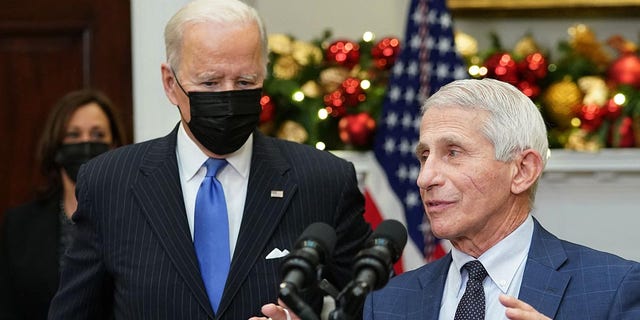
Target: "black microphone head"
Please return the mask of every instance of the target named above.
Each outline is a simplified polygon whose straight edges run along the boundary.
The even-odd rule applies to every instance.
[[[395,251],[393,254],[393,262],[397,261],[406,244],[407,240],[407,231],[404,225],[400,222],[396,220],[388,219],[390,220],[385,220],[380,223],[370,237],[371,241],[379,241],[376,239],[385,239],[391,243]]]
[[[296,248],[310,247],[314,248],[325,255],[331,255],[337,241],[336,231],[328,224],[321,222],[315,222],[307,227],[299,237],[296,243]]]

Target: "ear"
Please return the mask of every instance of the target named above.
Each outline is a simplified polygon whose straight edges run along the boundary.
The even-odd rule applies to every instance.
[[[173,105],[178,105],[177,92],[176,93],[177,85],[175,76],[171,68],[166,62],[161,65],[161,70],[162,82],[166,96],[170,100]]]
[[[516,194],[520,194],[527,191],[537,181],[538,177],[542,174],[543,166],[541,155],[536,151],[532,149],[526,149],[514,160],[514,170],[511,188],[512,193]]]

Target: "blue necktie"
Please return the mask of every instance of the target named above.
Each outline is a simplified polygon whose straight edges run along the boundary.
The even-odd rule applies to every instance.
[[[484,279],[488,274],[481,262],[477,260],[469,261],[462,267],[468,270],[469,276],[466,287],[466,289],[458,305],[454,319],[457,320],[477,320],[485,318],[485,299],[483,285],[482,283]]]
[[[227,164],[227,160],[210,158],[205,163],[207,173],[199,188],[196,199],[194,225],[194,244],[202,276],[209,299],[214,312],[218,312],[218,307],[222,296],[230,265],[229,230],[226,204],[224,196],[224,191],[221,184],[216,178],[216,173]]]

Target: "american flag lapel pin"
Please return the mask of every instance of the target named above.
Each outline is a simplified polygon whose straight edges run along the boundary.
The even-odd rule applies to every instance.
[[[283,198],[284,194],[285,193],[281,190],[271,190],[271,198]]]

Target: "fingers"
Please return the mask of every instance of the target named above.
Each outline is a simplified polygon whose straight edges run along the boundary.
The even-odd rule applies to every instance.
[[[505,314],[508,319],[515,320],[549,320],[551,319],[540,313],[528,304],[514,297],[508,296],[503,294],[499,296],[499,300],[502,305],[506,307],[506,311]]]
[[[261,308],[261,312],[268,318],[262,317],[253,317],[248,320],[292,320],[291,316],[288,310],[280,306],[273,304],[266,304]]]

